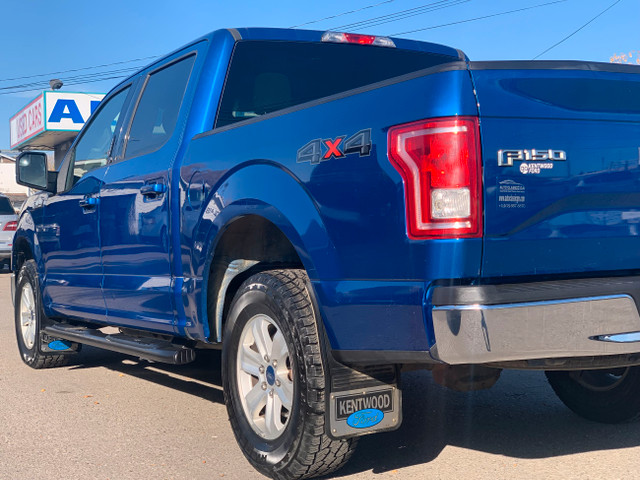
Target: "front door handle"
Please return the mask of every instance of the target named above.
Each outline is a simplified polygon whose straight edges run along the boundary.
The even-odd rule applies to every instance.
[[[95,208],[99,203],[99,199],[100,198],[96,197],[87,196],[82,199],[79,202],[80,207],[81,207],[86,210],[89,210]]]

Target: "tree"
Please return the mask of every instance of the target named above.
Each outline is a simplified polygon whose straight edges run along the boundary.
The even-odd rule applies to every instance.
[[[640,51],[636,50],[635,51],[631,51],[627,53],[615,54],[609,58],[611,63],[630,64],[636,64],[640,65]]]

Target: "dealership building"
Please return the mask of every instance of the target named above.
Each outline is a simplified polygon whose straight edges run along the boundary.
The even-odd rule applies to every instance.
[[[106,94],[96,93],[79,93],[45,90],[13,116],[10,120],[10,145],[12,150],[48,150],[53,152],[53,160],[55,168],[59,166],[77,134]]]
[[[16,151],[33,150],[43,150],[51,152],[49,169],[57,169],[76,136],[105,95],[100,93],[78,93],[47,90],[41,93],[13,116],[10,120],[10,143],[11,151],[0,151],[0,193],[8,195],[16,208],[25,200],[29,193],[28,188],[18,185],[15,181],[15,163]]]

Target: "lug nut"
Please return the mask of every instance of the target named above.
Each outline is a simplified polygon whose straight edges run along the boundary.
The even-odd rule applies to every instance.
[[[263,390],[267,390],[267,383],[265,382],[263,382],[261,386]]]
[[[269,359],[268,355],[266,355],[265,354],[264,359],[268,364],[270,360]]]
[[[277,360],[273,360],[272,364],[274,368],[277,367]]]
[[[273,397],[274,393],[273,389],[269,391],[269,396],[272,397]]]
[[[278,388],[279,386],[280,388],[281,384],[280,380],[276,379],[275,384]]]
[[[262,375],[265,371],[265,370],[264,366],[260,366],[259,369],[259,371]]]

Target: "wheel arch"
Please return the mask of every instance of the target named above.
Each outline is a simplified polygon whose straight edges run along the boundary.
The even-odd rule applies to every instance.
[[[12,270],[16,273],[14,283],[18,280],[18,274],[24,262],[31,259],[35,260],[40,283],[42,286],[44,267],[40,248],[34,221],[29,211],[23,213],[19,220],[17,229],[14,237],[11,258]]]
[[[200,206],[197,222],[183,225],[183,231],[192,232],[184,241],[191,245],[191,272],[196,282],[195,304],[190,308],[196,308],[203,337],[215,339],[216,335],[209,300],[217,295],[221,276],[232,261],[241,259],[257,261],[255,265],[232,281],[225,295],[224,302],[227,307],[237,288],[247,277],[259,270],[277,267],[292,267],[304,269],[310,278],[335,278],[340,275],[337,254],[323,220],[319,207],[299,179],[283,167],[270,162],[262,162],[243,166],[217,181]],[[185,204],[185,220],[194,210],[192,205]],[[207,185],[208,173],[202,172],[203,184]]]
[[[212,253],[212,258],[208,271],[206,303],[208,324],[213,337],[221,338],[224,331],[224,322],[230,305],[237,291],[245,280],[256,273],[274,268],[295,268],[306,269],[294,245],[284,233],[273,223],[264,217],[253,214],[234,219],[221,234]],[[247,261],[234,275],[222,293],[221,288],[226,273],[233,261]],[[225,296],[221,299],[217,299],[219,292]],[[217,322],[218,315],[222,320],[218,326]]]
[[[15,236],[14,239],[12,255],[12,263],[14,271],[18,272],[26,260],[32,259],[34,258],[32,246],[30,241],[24,236]]]

